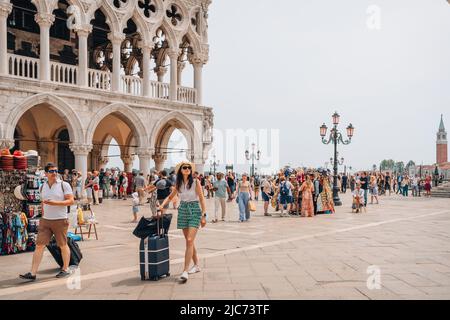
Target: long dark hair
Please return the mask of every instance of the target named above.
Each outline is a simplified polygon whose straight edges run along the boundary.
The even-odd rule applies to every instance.
[[[183,184],[184,180],[182,172],[182,168],[181,166],[177,173],[176,182],[176,188],[178,192],[180,192],[182,184]],[[187,189],[191,189],[194,180],[193,176],[192,169],[191,167],[189,178],[188,176],[188,182]]]

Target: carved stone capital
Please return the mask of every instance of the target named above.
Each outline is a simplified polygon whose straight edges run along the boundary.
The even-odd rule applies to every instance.
[[[121,45],[122,43],[125,39],[125,35],[122,33],[111,33],[113,32],[109,33],[107,37],[111,42],[114,45]]]
[[[1,2],[0,5],[0,16],[6,18],[8,17],[12,10],[12,5],[11,3]]]
[[[55,17],[53,14],[45,13],[37,13],[35,16],[35,20],[37,24],[41,27],[50,27],[53,23],[55,19]]]
[[[74,29],[74,30],[77,34],[80,37],[88,37],[89,35],[92,31],[92,25],[82,25]]]
[[[159,66],[154,68],[154,72],[159,76],[157,77],[161,77],[163,76],[167,73],[168,69],[167,67]]]
[[[70,144],[70,146],[69,146],[74,155],[83,155],[87,156],[92,149],[93,149],[93,145],[84,145]]]
[[[166,161],[167,159],[167,155],[161,154],[154,154],[153,156],[153,160],[156,162]]]
[[[125,155],[121,157],[122,160],[125,166],[127,166],[132,165],[135,159],[135,156],[133,155]]]
[[[154,152],[154,150],[150,148],[137,148],[136,150],[136,154],[137,154],[139,158],[147,157],[150,158],[153,156]]]
[[[168,55],[170,59],[178,59],[181,53],[181,50],[179,49],[170,49],[167,51],[167,55]]]
[[[12,139],[0,139],[0,149],[11,149],[14,145],[14,140]]]

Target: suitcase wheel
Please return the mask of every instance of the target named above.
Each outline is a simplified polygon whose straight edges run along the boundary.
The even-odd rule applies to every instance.
[[[159,279],[159,277],[152,277],[151,280],[154,281],[158,281]]]
[[[145,276],[141,276],[141,281],[145,281]]]
[[[167,272],[166,277],[170,277],[170,273],[168,273]]]

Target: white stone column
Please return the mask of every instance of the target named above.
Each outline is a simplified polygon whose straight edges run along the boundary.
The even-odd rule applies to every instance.
[[[54,14],[43,13],[39,13],[35,15],[35,20],[40,28],[40,63],[39,72],[41,81],[50,81],[50,39],[49,30],[55,19]]]
[[[91,145],[70,145],[70,148],[74,154],[75,160],[75,169],[80,172],[81,172],[83,179],[86,179],[87,175],[88,167],[88,155],[91,150],[92,150],[93,146]]]
[[[150,80],[151,72],[150,68],[151,54],[152,46],[145,44],[144,43],[142,47],[143,59],[143,88],[142,92],[143,96],[148,97],[150,97],[151,90],[150,89]]]
[[[186,66],[186,64],[187,63],[178,61],[178,66],[177,70],[178,74],[177,75],[177,82],[178,86],[181,86],[182,84],[182,73]]]
[[[201,62],[196,62],[193,64],[194,70],[194,87],[197,91],[196,102],[198,105],[202,105],[203,103],[202,83],[203,63]]]
[[[113,48],[113,64],[112,87],[112,91],[117,92],[121,91],[120,84],[121,59],[121,45],[124,39],[125,38],[123,34],[121,35],[115,35],[111,33],[108,35],[108,39],[111,41]]]
[[[168,53],[171,63],[170,62],[171,67],[170,90],[170,100],[175,101],[177,101],[178,87],[178,60],[179,54],[178,50],[172,50],[168,52]]]
[[[0,5],[0,75],[6,75],[8,72],[7,45],[7,19],[12,10],[12,4],[8,3],[3,3],[3,1]]]
[[[153,149],[143,147],[145,148],[137,148],[136,152],[139,158],[140,168],[140,170],[144,175],[146,178],[149,173],[150,175],[150,162],[154,153]]]
[[[88,48],[87,41],[89,34],[92,30],[92,24],[82,29],[76,30],[78,37],[79,44],[78,55],[79,60],[78,63],[78,85],[84,87],[88,87]]]

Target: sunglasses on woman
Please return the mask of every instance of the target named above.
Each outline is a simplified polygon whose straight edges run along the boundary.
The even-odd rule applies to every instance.
[[[189,166],[183,166],[182,169],[185,170],[191,170],[191,167]]]
[[[54,169],[52,170],[48,170],[48,173],[58,173],[58,170]]]

